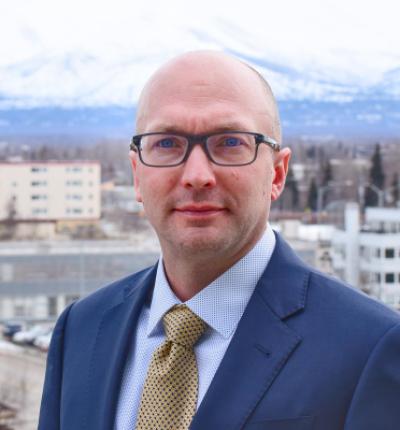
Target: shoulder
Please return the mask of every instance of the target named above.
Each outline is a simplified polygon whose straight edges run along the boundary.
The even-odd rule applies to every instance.
[[[286,294],[300,295],[305,307],[306,314],[321,318],[321,320],[334,320],[339,327],[342,323],[350,326],[359,322],[367,324],[376,324],[385,326],[397,325],[400,321],[400,313],[365,294],[360,289],[349,285],[335,277],[323,273],[303,262],[279,234],[276,234],[276,245],[271,262],[274,266],[269,273],[273,279],[279,279],[280,283],[288,284]]]
[[[395,323],[400,321],[400,314],[392,308],[367,295],[359,289],[349,285],[334,277],[322,273],[316,270],[310,270],[310,294],[314,294],[319,298],[328,302],[333,306],[340,307],[341,313],[350,312],[360,317],[382,318]]]
[[[75,302],[72,306],[69,312],[70,317],[85,316],[94,314],[101,315],[107,310],[120,303],[139,289],[148,285],[154,281],[157,265],[155,265],[133,274],[129,275],[99,289],[85,297]]]
[[[374,343],[379,341],[389,331],[393,328],[400,325],[400,314],[396,311],[359,290],[332,277],[311,269],[310,271],[306,310],[312,322],[322,321],[333,337],[340,333],[343,339],[355,338],[355,343],[361,342]]]

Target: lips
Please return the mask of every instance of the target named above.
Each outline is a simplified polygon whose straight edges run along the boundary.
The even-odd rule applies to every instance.
[[[176,208],[175,207],[175,211],[182,214],[196,216],[204,216],[217,214],[226,210],[226,209],[220,206],[209,204],[190,204],[188,205],[183,205]]]

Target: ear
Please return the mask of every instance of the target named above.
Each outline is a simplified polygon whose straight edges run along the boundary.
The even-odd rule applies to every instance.
[[[139,174],[138,169],[138,154],[133,151],[129,151],[129,156],[131,164],[133,177],[134,189],[135,189],[136,201],[141,202],[143,202],[140,190]]]
[[[283,148],[275,155],[274,162],[274,175],[272,185],[271,200],[273,201],[277,200],[283,191],[285,184],[287,173],[288,173],[289,161],[291,157],[291,150],[288,148]]]

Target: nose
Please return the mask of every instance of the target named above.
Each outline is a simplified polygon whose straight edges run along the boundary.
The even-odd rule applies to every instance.
[[[216,180],[212,164],[205,153],[201,145],[196,145],[192,150],[188,158],[183,166],[183,172],[181,178],[182,185],[186,188],[192,188],[196,189],[211,188],[215,186]]]

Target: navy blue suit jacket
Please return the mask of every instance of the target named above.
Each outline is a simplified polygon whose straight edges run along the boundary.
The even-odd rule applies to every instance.
[[[265,429],[270,430],[399,430],[400,424],[400,315],[356,291],[306,266],[277,234],[277,243],[271,259],[252,296],[225,355],[191,425],[191,430]],[[156,271],[154,267],[130,276],[98,291],[67,308],[58,320],[50,347],[42,402],[39,430],[109,430],[113,428],[123,370],[139,314],[154,285]]]

